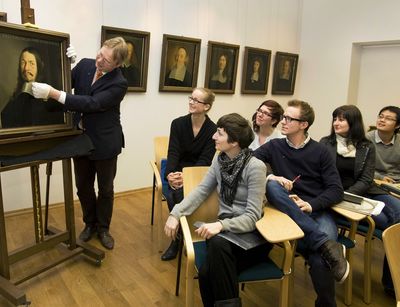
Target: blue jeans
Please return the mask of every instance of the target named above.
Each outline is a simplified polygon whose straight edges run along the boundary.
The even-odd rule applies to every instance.
[[[387,228],[392,225],[400,222],[400,199],[388,194],[382,194],[378,195],[366,194],[365,197],[384,202],[385,206],[382,211],[378,216],[372,216],[376,224],[376,227],[381,230],[385,230]]]
[[[322,211],[310,214],[302,212],[294,202],[289,197],[288,191],[281,186],[277,181],[268,181],[266,189],[266,195],[268,200],[272,205],[292,218],[304,232],[305,236],[299,243],[304,245],[304,255],[308,260],[310,267],[310,274],[317,296],[315,306],[319,307],[326,306],[332,307],[336,306],[335,295],[335,282],[332,274],[321,255],[318,251],[319,247],[329,240],[337,240],[337,229],[336,224],[331,214],[327,211]]]

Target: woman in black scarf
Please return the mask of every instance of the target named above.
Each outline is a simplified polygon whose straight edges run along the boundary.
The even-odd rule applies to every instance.
[[[165,226],[165,232],[171,239],[175,237],[179,227],[179,217],[192,214],[216,187],[219,192],[219,212],[217,221],[204,224],[196,230],[197,234],[206,239],[207,247],[207,255],[205,263],[201,267],[199,273],[200,290],[204,306],[218,306],[228,303],[232,306],[240,306],[239,289],[237,276],[241,271],[265,258],[272,246],[266,243],[249,250],[245,250],[217,235],[223,231],[229,231],[235,233],[242,233],[254,231],[256,222],[261,218],[266,179],[266,167],[264,163],[252,156],[252,152],[248,148],[254,137],[252,130],[247,120],[238,114],[234,113],[221,117],[217,123],[217,131],[213,137],[217,150],[221,152],[213,161],[208,172],[199,186],[172,210]]]

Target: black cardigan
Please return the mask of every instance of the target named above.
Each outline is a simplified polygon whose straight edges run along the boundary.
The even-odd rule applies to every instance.
[[[356,147],[355,166],[354,171],[354,175],[355,183],[345,191],[347,192],[355,194],[362,196],[366,194],[386,194],[383,190],[379,189],[374,183],[375,159],[375,148],[373,144],[369,141],[365,140],[358,143]],[[332,138],[328,136],[322,138],[319,143],[326,145],[332,157],[336,162],[337,150],[337,144],[336,139],[332,139]]]
[[[169,143],[167,162],[165,177],[171,172],[182,171],[182,167],[193,166],[210,166],[215,152],[215,143],[212,137],[218,127],[214,124],[206,114],[206,119],[196,137],[194,137],[192,128],[191,115],[190,114],[174,119],[171,124]]]

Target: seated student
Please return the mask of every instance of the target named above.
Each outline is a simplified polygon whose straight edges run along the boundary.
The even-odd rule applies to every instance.
[[[216,235],[224,230],[239,233],[254,231],[256,221],[262,217],[262,205],[266,179],[265,175],[266,171],[265,164],[253,157],[252,151],[247,148],[253,139],[253,134],[248,122],[240,114],[233,113],[221,117],[217,123],[218,130],[213,137],[216,149],[221,152],[213,161],[210,169],[198,187],[180,203],[173,208],[165,226],[165,232],[170,238],[175,238],[179,225],[179,217],[191,214],[208,196],[216,187],[219,193],[219,207],[218,220],[213,223],[207,223],[196,230],[197,234],[206,239],[207,249],[207,257],[199,272],[199,282],[202,299],[204,306],[241,306],[239,295],[239,291],[237,275],[247,267],[265,259],[272,246],[268,243],[254,248],[247,251],[221,237]]]
[[[400,129],[400,108],[395,106],[388,106],[381,109],[377,118],[376,126],[376,130],[371,131],[366,134],[367,139],[369,139],[375,147],[376,151],[375,172],[374,178],[390,183],[400,183],[400,136],[397,135]]]
[[[330,306],[336,306],[335,295],[335,281],[342,282],[347,278],[349,271],[349,265],[344,256],[344,246],[337,242],[337,228],[329,207],[343,200],[343,190],[335,164],[326,147],[311,139],[307,131],[312,124],[315,116],[312,107],[306,102],[298,100],[290,100],[281,121],[282,133],[286,138],[272,140],[261,146],[254,152],[254,156],[271,166],[273,174],[268,176],[266,195],[269,202],[279,210],[289,215],[299,226],[303,231],[305,235],[302,241],[304,248],[301,253],[307,258],[310,266],[310,273],[317,296],[315,306],[325,307]]]
[[[266,100],[260,105],[252,117],[253,126],[253,130],[255,134],[255,138],[248,148],[255,150],[262,145],[272,139],[276,138],[280,138],[284,137],[276,127],[279,123],[282,115],[283,115],[283,109],[280,104],[273,100]]]
[[[375,149],[372,143],[366,139],[362,117],[360,110],[355,105],[345,105],[335,109],[332,114],[332,126],[330,135],[321,139],[321,143],[326,145],[333,158],[336,160],[336,166],[339,172],[343,186],[345,191],[355,194],[384,202],[385,206],[382,211],[378,216],[372,216],[378,228],[382,230],[400,221],[400,200],[390,195],[376,186],[373,182],[375,155]],[[390,293],[394,293],[393,284],[387,262],[385,257],[384,264],[382,282],[386,292]]]
[[[207,113],[211,108],[215,99],[215,94],[208,89],[202,88],[195,88],[189,98],[189,114],[174,119],[171,124],[167,162],[165,174],[169,184],[169,192],[166,197],[170,212],[176,204],[182,201],[183,197],[183,187],[182,168],[188,166],[209,166],[215,154],[215,145],[212,137],[217,128],[214,122],[210,120]],[[174,240],[160,258],[164,261],[171,260],[177,257],[179,246],[179,240]]]

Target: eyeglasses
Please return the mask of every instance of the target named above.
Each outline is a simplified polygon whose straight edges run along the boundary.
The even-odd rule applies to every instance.
[[[377,116],[377,119],[380,119],[386,121],[394,121],[396,122],[397,120],[391,117],[387,117],[381,114]]]
[[[272,119],[272,114],[266,111],[260,110],[262,109],[258,109],[257,108],[256,113],[261,114],[265,116],[271,117]]]
[[[204,102],[197,99],[197,98],[190,96],[188,96],[188,100],[189,102],[193,102],[195,104],[199,103],[202,104],[208,104]]]
[[[292,121],[296,121],[300,122],[304,121],[304,120],[296,118],[293,118],[289,116],[283,115],[281,116],[281,120],[285,120],[287,123],[291,123]]]

